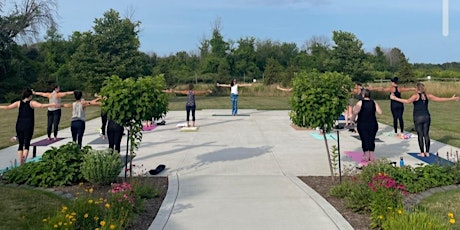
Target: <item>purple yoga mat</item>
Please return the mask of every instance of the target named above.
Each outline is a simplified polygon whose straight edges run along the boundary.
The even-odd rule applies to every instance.
[[[363,152],[361,151],[344,151],[345,156],[346,155],[356,162],[359,163],[363,164],[364,166],[367,165],[368,162],[363,160]]]
[[[51,138],[50,140],[46,139],[41,140],[30,144],[32,146],[46,146],[53,143],[57,142],[64,139],[65,138],[56,138],[58,139]]]
[[[156,125],[146,126],[144,124],[143,129],[143,131],[149,131],[154,130],[157,126]]]

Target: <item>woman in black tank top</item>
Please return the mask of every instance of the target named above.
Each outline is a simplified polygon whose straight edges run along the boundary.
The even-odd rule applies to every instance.
[[[403,99],[399,98],[392,94],[390,95],[390,99],[403,103],[413,103],[414,107],[413,114],[414,125],[418,136],[418,142],[420,150],[419,156],[423,156],[428,157],[430,153],[430,143],[429,130],[431,122],[431,117],[428,108],[428,104],[429,100],[438,102],[453,101],[458,101],[459,97],[454,94],[452,97],[447,98],[443,98],[435,96],[431,94],[426,94],[426,89],[423,83],[416,83],[416,92],[411,97],[407,99]]]
[[[376,158],[374,157],[375,145],[375,140],[376,134],[378,130],[378,124],[376,116],[376,113],[382,114],[382,111],[378,103],[371,99],[371,94],[369,89],[363,89],[362,99],[357,103],[353,109],[353,115],[352,119],[354,120],[355,117],[358,116],[357,124],[357,128],[359,136],[361,140],[363,153],[363,160],[367,162],[368,161],[372,161]]]
[[[27,158],[29,150],[30,143],[33,135],[34,127],[34,108],[43,108],[55,106],[57,104],[42,104],[36,101],[32,100],[33,94],[31,89],[27,88],[23,90],[21,100],[13,103],[7,106],[0,106],[0,110],[1,109],[7,110],[17,108],[19,109],[18,116],[16,124],[16,133],[17,139],[19,143],[18,150],[18,159],[21,165],[24,163]]]
[[[398,136],[402,135],[404,132],[404,121],[403,119],[404,107],[403,103],[393,100],[391,100],[390,105],[391,110],[393,118],[393,125],[395,134]],[[394,77],[391,81],[391,86],[387,88],[384,88],[381,90],[390,93],[399,98],[401,98],[401,92],[406,92],[415,91],[414,87],[405,88],[405,87],[398,86],[398,81],[399,81],[398,77]],[[398,135],[398,123],[399,121],[400,132]]]

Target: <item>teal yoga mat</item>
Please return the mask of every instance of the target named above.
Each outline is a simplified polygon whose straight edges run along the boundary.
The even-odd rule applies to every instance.
[[[312,137],[318,140],[322,140],[324,139],[323,135],[316,132],[311,132],[313,133],[310,133]],[[326,136],[327,140],[337,140],[337,138],[336,134],[327,133]]]

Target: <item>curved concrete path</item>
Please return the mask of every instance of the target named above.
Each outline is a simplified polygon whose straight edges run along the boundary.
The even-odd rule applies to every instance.
[[[239,110],[240,116],[228,116],[230,110],[200,110],[196,112],[198,132],[182,132],[175,125],[184,122],[186,111],[172,111],[168,113],[165,125],[143,133],[143,140],[134,162],[138,167],[137,173],[144,173],[160,164],[166,164],[166,169],[159,176],[169,176],[169,186],[167,195],[157,216],[149,229],[154,230],[234,230],[274,230],[287,229],[291,230],[316,229],[352,229],[351,225],[325,200],[313,190],[302,182],[296,176],[326,176],[330,174],[324,141],[316,139],[310,134],[316,131],[296,130],[291,127],[288,111],[273,111]],[[416,139],[402,140],[384,135],[393,129],[381,124],[378,136],[383,142],[378,142],[376,148],[376,157],[398,161],[400,156],[404,156],[406,164],[414,165],[422,162],[405,153],[416,152],[418,148]],[[90,144],[97,149],[103,149],[108,146],[99,139],[100,118],[88,121],[83,144]],[[359,151],[362,144],[348,132],[340,131],[340,151]],[[16,155],[16,145],[0,151],[0,168],[7,166]],[[59,134],[65,140],[52,144],[58,146],[70,140],[70,129],[63,129]],[[451,147],[434,141],[431,148],[435,151],[451,151]],[[344,155],[342,161],[345,168],[354,168],[356,163]],[[337,145],[337,140],[329,140],[329,146]],[[38,156],[47,148],[38,147]],[[122,153],[127,149],[124,142]]]

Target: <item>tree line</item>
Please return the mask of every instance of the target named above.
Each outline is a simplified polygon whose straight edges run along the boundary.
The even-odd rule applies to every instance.
[[[226,39],[222,36],[220,21],[216,20],[209,38],[202,39],[196,51],[182,51],[166,56],[159,56],[155,53],[146,53],[139,50],[140,45],[139,36],[141,22],[121,17],[118,11],[109,8],[100,18],[95,19],[92,28],[87,31],[76,31],[66,39],[58,32],[53,13],[55,8],[54,0],[24,0],[10,12],[4,15],[0,14],[0,102],[8,102],[17,98],[22,88],[30,87],[40,91],[51,91],[51,85],[57,84],[66,90],[79,89],[90,93],[99,92],[105,80],[114,75],[123,79],[162,75],[169,89],[181,84],[228,82],[234,78],[244,83],[255,79],[267,85],[278,84],[289,86],[296,73],[313,71],[324,72],[339,72],[349,76],[353,81],[366,82],[389,79],[397,75],[402,82],[412,82],[430,75],[437,78],[460,78],[460,63],[430,64],[411,64],[400,48],[384,48],[377,46],[370,53],[363,50],[363,43],[353,33],[345,31],[332,31],[332,39],[325,36],[314,36],[306,41],[300,48],[294,43],[258,39],[253,37],[243,37],[236,40]],[[46,28],[46,34],[43,41],[37,42],[40,28]],[[3,7],[0,3],[0,13],[4,13]]]

